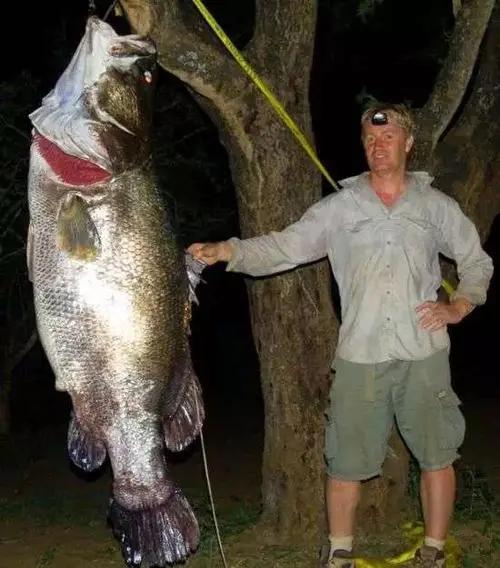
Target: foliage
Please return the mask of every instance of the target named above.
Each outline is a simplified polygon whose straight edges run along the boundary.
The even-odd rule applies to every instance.
[[[377,7],[382,4],[384,0],[361,0],[358,5],[357,12],[358,17],[364,22],[367,22],[369,18],[373,15]]]

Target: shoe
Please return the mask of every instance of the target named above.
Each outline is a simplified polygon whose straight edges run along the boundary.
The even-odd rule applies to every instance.
[[[333,554],[331,558],[329,558],[326,564],[326,568],[355,568],[355,563],[351,552],[343,550],[336,550]]]
[[[411,568],[445,568],[445,556],[444,552],[437,549],[433,547],[424,545],[416,552]]]

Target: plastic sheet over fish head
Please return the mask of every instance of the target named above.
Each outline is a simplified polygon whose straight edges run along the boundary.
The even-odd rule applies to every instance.
[[[85,32],[69,64],[59,78],[54,88],[43,98],[41,106],[29,115],[35,129],[43,136],[60,147],[65,152],[76,157],[90,161],[110,171],[110,161],[106,148],[99,144],[95,132],[95,123],[100,122],[113,122],[113,117],[99,112],[99,108],[93,106],[92,91],[102,75],[113,68],[126,72],[141,58],[155,56],[156,49],[153,43],[148,39],[134,34],[119,36],[109,24],[92,15],[87,21]],[[116,126],[121,127],[117,122]]]

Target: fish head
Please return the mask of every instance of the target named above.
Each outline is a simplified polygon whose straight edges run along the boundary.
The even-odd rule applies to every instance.
[[[154,43],[147,38],[136,35],[118,35],[110,25],[92,15],[88,20],[85,33],[74,55],[52,90],[42,101],[42,105],[29,115],[36,134],[56,146],[65,154],[92,163],[113,175],[135,166],[147,157],[153,110],[156,75],[156,49]]]

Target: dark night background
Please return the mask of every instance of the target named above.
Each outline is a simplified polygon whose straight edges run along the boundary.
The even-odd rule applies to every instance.
[[[353,175],[365,168],[358,134],[362,97],[372,96],[382,100],[404,101],[418,107],[426,102],[446,49],[446,33],[453,25],[451,0],[385,0],[367,21],[357,15],[354,1],[320,1],[315,60],[311,83],[311,102],[316,142],[321,159],[335,180]],[[234,192],[226,157],[215,130],[177,79],[162,71],[157,101],[155,124],[155,154],[166,197],[176,205],[184,245],[197,240],[215,240],[239,234]],[[200,306],[194,310],[192,343],[195,363],[204,388],[208,417],[207,424],[228,437],[231,430],[261,432],[263,420],[258,361],[251,335],[244,277],[225,273],[223,265],[205,270],[205,282],[199,289]],[[0,110],[2,120],[28,136],[30,129],[27,114],[36,108],[62,72],[83,34],[87,10],[87,2],[58,0],[53,2],[11,3],[12,14],[4,22],[1,75],[3,85],[23,85]],[[486,305],[475,310],[460,326],[451,328],[453,381],[458,394],[465,402],[480,399],[495,401],[500,412],[500,389],[498,381],[499,309],[499,276],[495,273]],[[45,428],[66,428],[69,406],[67,395],[54,391],[53,376],[38,342],[16,369],[13,378],[12,429],[15,434],[30,434]],[[206,5],[240,47],[250,35],[252,26],[252,2],[207,0]],[[0,286],[5,290],[17,281],[27,303],[31,300],[22,258],[14,253],[0,274]],[[484,247],[498,266],[500,251],[500,224],[498,215]],[[29,143],[11,129],[1,131],[15,137],[27,159]],[[11,243],[6,236],[0,256],[9,256]],[[109,22],[126,31],[124,21],[111,16]],[[98,14],[102,17],[109,4],[98,1]],[[16,222],[27,227],[27,213],[25,209]],[[325,181],[325,194],[331,190]],[[13,276],[21,268],[21,276]]]

